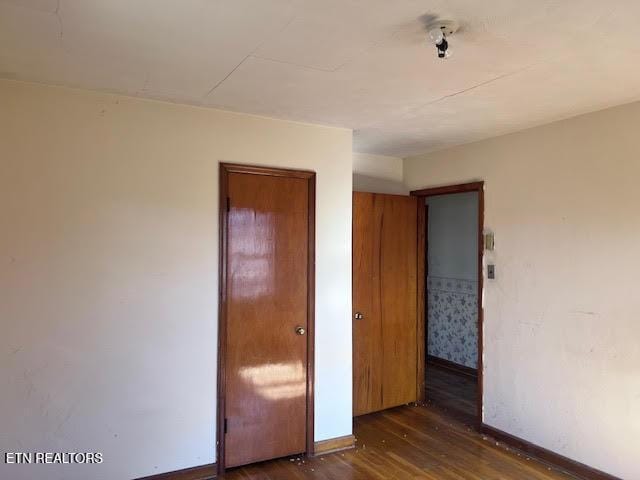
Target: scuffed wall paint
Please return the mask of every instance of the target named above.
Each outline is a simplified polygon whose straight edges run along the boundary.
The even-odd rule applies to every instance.
[[[0,479],[22,480],[45,478],[52,480],[122,480],[206,464],[215,461],[218,225],[218,162],[223,161],[313,170],[317,172],[315,428],[316,441],[346,435],[352,432],[351,323],[351,131],[300,124],[200,108],[0,80],[0,398],[0,451],[97,451],[105,454],[102,465],[8,465],[0,461]]]
[[[636,188],[640,172],[640,137],[636,128],[640,120],[639,102],[489,140],[404,160],[404,180],[409,189],[479,180],[485,180],[485,226],[495,232],[496,250],[486,253],[485,261],[497,264],[497,280],[485,280],[484,301],[484,421],[490,425],[578,461],[628,480],[640,478],[640,323],[640,296],[637,291],[637,278],[640,267],[640,189]]]

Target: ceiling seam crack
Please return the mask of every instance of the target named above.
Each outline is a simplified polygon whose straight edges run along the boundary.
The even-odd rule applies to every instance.
[[[62,44],[64,32],[63,22],[60,13],[61,0],[57,0],[56,8],[53,14],[56,18],[58,22],[59,26],[59,40]]]
[[[202,102],[225,81],[249,58],[252,57],[259,58],[254,55],[268,40],[263,40],[250,51],[228,74],[213,86],[202,98]],[[297,17],[296,15],[291,17],[281,29],[279,29],[278,34],[283,32]],[[58,0],[59,3],[62,0]]]
[[[216,83],[203,97],[203,101],[212,93],[242,65],[242,64],[252,55],[248,54],[223,78]]]
[[[136,91],[135,96],[140,96],[146,93],[150,79],[150,75],[149,72],[146,72],[145,79],[143,86],[138,90]]]
[[[288,65],[295,66],[312,70],[319,71],[327,73],[332,73],[336,71],[336,69],[326,69],[292,62],[265,57],[253,54],[248,55],[253,58],[264,60],[272,62],[277,63]]]
[[[449,94],[443,96],[435,100],[429,102],[423,105],[423,107],[431,105],[439,102],[468,92],[483,86],[490,84],[494,82],[517,74],[527,70],[534,65],[530,65],[520,69],[501,75],[495,77],[466,88],[462,90]]]

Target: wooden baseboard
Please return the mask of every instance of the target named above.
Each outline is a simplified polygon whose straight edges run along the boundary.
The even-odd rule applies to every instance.
[[[497,440],[526,453],[535,458],[560,469],[571,475],[583,480],[622,480],[619,478],[611,475],[541,447],[483,423],[481,426],[481,432]]]
[[[185,469],[138,478],[137,480],[210,480],[216,478],[217,472],[217,467],[215,463],[209,464]]]
[[[320,441],[314,443],[314,449],[313,456],[317,456],[336,452],[354,448],[355,446],[355,439],[354,435],[346,435],[348,436],[339,437],[331,439]]]
[[[427,359],[427,363],[433,364],[459,374],[464,375],[470,377],[477,378],[478,374],[477,370],[469,367],[452,362],[448,360],[437,357],[428,354]]]

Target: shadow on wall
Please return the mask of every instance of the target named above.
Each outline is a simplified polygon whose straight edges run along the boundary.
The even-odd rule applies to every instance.
[[[353,173],[353,191],[376,193],[397,194],[403,194],[405,195],[409,193],[408,191],[402,183],[397,181],[369,176]]]

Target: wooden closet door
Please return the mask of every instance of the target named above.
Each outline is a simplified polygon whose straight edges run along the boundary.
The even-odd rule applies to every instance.
[[[372,194],[354,192],[353,197],[352,271],[353,339],[353,408],[355,416],[381,409],[381,399],[382,357],[377,350],[381,343],[380,306],[380,268],[379,255],[381,238],[379,231],[382,211],[379,200]],[[356,315],[362,315],[363,319],[356,319]]]
[[[354,416],[360,415],[416,401],[417,397],[417,293],[418,254],[417,215],[418,199],[413,197],[355,192],[353,196],[353,359]]]
[[[304,452],[306,448],[307,376],[308,351],[307,347],[308,309],[309,184],[306,179],[230,172],[228,176],[226,329],[225,428],[225,467],[231,467]]]

